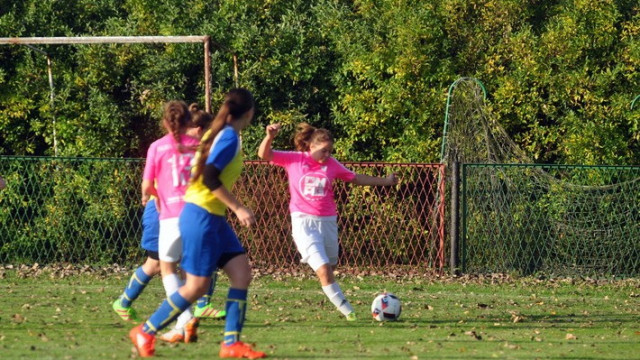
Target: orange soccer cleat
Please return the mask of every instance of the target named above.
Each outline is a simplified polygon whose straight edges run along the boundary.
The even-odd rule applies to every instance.
[[[134,345],[138,353],[142,357],[152,357],[155,352],[155,348],[156,336],[146,333],[142,330],[143,324],[135,327],[131,330],[129,334],[130,338]]]
[[[197,329],[199,325],[199,319],[194,317],[189,321],[185,324],[184,331],[184,342],[186,343],[190,343],[197,342],[198,337],[197,334]]]
[[[184,334],[184,330],[172,329],[171,330],[159,336],[158,337],[159,340],[170,343],[178,343],[183,342],[185,338]]]
[[[250,345],[238,341],[230,345],[226,345],[222,342],[219,354],[219,358],[240,358],[255,359],[266,358],[267,356],[264,352],[256,351],[252,349]]]

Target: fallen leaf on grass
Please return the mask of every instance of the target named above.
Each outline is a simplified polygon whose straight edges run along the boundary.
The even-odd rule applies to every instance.
[[[512,350],[520,349],[520,346],[515,344],[512,344],[506,343],[505,342],[504,347],[509,349]]]
[[[25,321],[25,317],[20,314],[15,314],[12,316],[12,320],[16,323],[23,323]]]
[[[522,322],[525,318],[524,316],[516,313],[512,313],[511,315],[511,319],[513,323],[517,323]]]
[[[478,335],[475,331],[467,331],[463,334],[468,335],[473,337],[477,340],[482,340],[482,336]]]

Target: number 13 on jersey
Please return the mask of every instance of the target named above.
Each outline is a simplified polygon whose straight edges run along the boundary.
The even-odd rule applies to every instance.
[[[179,187],[186,186],[190,179],[192,164],[192,160],[195,154],[187,153],[182,154],[176,154],[170,157],[167,161],[170,163],[172,171],[173,187]]]

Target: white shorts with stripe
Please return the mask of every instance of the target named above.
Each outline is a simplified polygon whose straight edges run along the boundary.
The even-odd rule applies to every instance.
[[[314,271],[326,264],[333,266],[337,265],[339,252],[337,218],[336,216],[316,216],[297,212],[291,213],[292,225],[292,235],[297,248],[301,256],[301,262],[309,264]]]

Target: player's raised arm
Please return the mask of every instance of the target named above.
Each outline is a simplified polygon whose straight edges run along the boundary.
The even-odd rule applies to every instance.
[[[273,140],[280,130],[282,126],[277,123],[275,124],[271,124],[266,127],[266,135],[259,147],[258,151],[258,155],[261,159],[269,161],[272,157],[272,149],[271,144]]]

